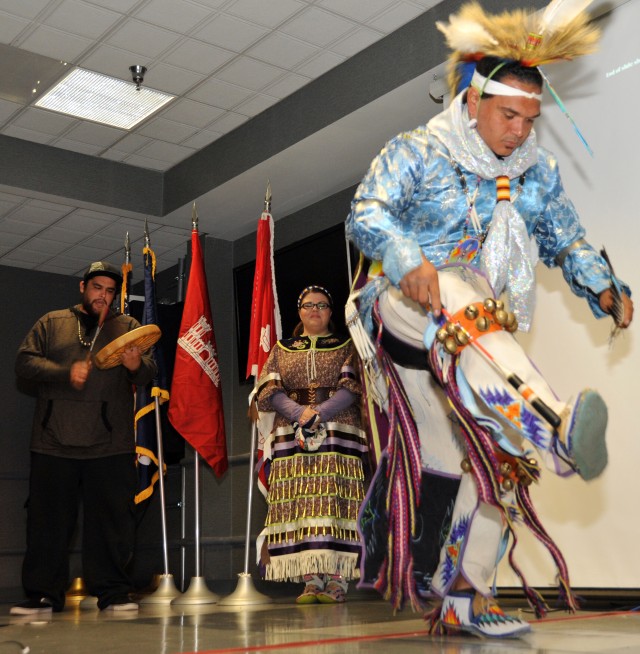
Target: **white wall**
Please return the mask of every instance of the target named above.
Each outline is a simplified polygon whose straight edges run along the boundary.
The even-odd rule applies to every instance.
[[[531,492],[544,525],[566,556],[574,588],[640,588],[640,567],[637,563],[637,551],[640,546],[640,522],[637,505],[640,456],[640,431],[638,427],[640,346],[637,332],[640,316],[637,312],[636,324],[609,346],[610,319],[595,321],[585,302],[572,295],[558,270],[550,271],[540,264],[536,318],[531,333],[519,339],[562,399],[574,396],[581,388],[592,387],[600,390],[609,408],[608,444],[610,465],[599,479],[586,483],[578,479],[563,480],[544,470],[541,484]],[[565,187],[574,202],[587,230],[587,240],[598,249],[605,245],[617,274],[638,294],[640,287],[640,131],[638,127],[640,84],[640,0],[630,0],[599,20],[604,31],[599,53],[572,62],[543,68],[595,153],[591,158],[566,118],[551,99],[544,101],[542,118],[536,128],[540,143],[557,154]],[[520,529],[519,560],[531,585],[554,586],[555,573],[545,549]],[[519,586],[518,580],[503,561],[498,586]]]

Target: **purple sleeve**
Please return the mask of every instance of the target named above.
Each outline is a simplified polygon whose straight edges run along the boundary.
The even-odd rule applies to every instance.
[[[287,396],[284,391],[278,391],[273,394],[270,399],[271,405],[274,410],[285,417],[291,422],[297,422],[302,414],[305,408]]]
[[[348,407],[355,401],[356,395],[343,386],[336,391],[334,395],[316,407],[322,422],[324,422],[330,419],[335,415]]]

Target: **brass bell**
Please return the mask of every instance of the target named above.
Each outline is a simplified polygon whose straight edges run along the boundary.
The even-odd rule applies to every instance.
[[[502,483],[502,487],[505,491],[509,491],[513,490],[514,486],[514,483],[512,479],[508,477],[504,479]]]
[[[458,329],[455,334],[455,338],[458,344],[462,346],[464,346],[468,344],[470,339],[468,334],[465,330],[461,329]]]
[[[461,461],[460,468],[466,473],[471,472],[472,468],[471,462],[467,459],[466,458]]]
[[[503,310],[505,309],[497,309],[495,313],[495,319],[497,323],[501,326],[504,326],[507,322],[508,315],[506,311]]]
[[[494,299],[492,298],[486,298],[483,304],[485,311],[489,313],[493,313],[496,309],[496,304]]]
[[[452,322],[448,322],[445,326],[445,327],[447,334],[452,336],[455,334],[457,326],[453,323]]]
[[[496,310],[504,310],[504,302],[501,300],[495,300]]]
[[[439,342],[443,343],[448,335],[446,330],[443,326],[437,330],[436,334],[436,338]]]
[[[480,332],[484,332],[488,330],[490,326],[489,319],[485,316],[480,316],[476,319],[475,323],[476,327]]]
[[[533,467],[538,467],[538,463],[536,459],[534,458],[529,458],[528,461],[529,465]]]
[[[526,474],[523,473],[518,475],[519,482],[522,486],[526,487],[530,486],[533,481],[532,477],[531,477]]]
[[[452,355],[456,353],[458,345],[454,336],[448,336],[444,343],[444,348],[448,353]]]
[[[465,317],[470,320],[474,320],[478,316],[479,312],[478,308],[474,305],[469,305],[465,310]]]
[[[517,331],[518,327],[518,322],[514,312],[509,312],[507,318],[506,327],[507,331],[512,333]]]
[[[511,464],[505,461],[500,466],[500,473],[505,476],[510,474],[512,470],[512,468]]]

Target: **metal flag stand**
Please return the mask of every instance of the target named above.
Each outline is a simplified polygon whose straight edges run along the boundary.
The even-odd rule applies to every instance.
[[[155,392],[155,417],[157,444],[158,471],[159,471],[158,481],[160,500],[162,534],[163,546],[164,574],[160,575],[157,589],[151,594],[141,599],[139,603],[143,605],[152,604],[168,604],[181,593],[175,585],[173,576],[169,572],[166,515],[164,479],[164,463],[159,393]],[[149,249],[150,243],[147,222],[145,219],[145,246]]]
[[[256,435],[257,429],[256,422],[252,421],[251,440],[249,463],[249,481],[246,528],[244,566],[244,571],[238,574],[238,583],[235,591],[230,595],[220,600],[219,605],[255,605],[272,603],[272,599],[256,590],[249,569],[250,536],[251,530],[251,511],[254,481],[254,454],[256,446]]]
[[[238,584],[234,592],[220,601],[220,605],[255,605],[272,603],[272,599],[256,590],[249,569],[250,538],[251,530],[251,515],[254,481],[254,460],[257,437],[257,422],[252,420],[249,460],[249,478],[247,512],[245,543],[244,568],[243,572],[238,574]],[[265,194],[264,207],[264,212],[271,212],[271,186],[269,181]],[[256,375],[254,379],[254,390],[251,395],[250,403],[254,401],[256,388],[258,379]]]
[[[200,485],[199,481],[200,475],[200,458],[196,450],[194,450],[195,522],[195,575],[191,579],[188,590],[171,601],[171,605],[188,605],[213,604],[219,601],[220,597],[208,589],[205,580],[201,575],[200,546]]]

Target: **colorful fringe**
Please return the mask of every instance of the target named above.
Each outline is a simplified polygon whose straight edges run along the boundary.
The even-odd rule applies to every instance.
[[[466,442],[468,457],[470,461],[481,501],[485,502],[500,509],[513,540],[509,552],[509,562],[512,569],[520,579],[526,598],[538,617],[544,617],[549,608],[540,594],[528,584],[514,557],[517,540],[510,508],[502,502],[501,493],[499,462],[495,453],[495,444],[488,430],[479,425],[467,408],[463,404],[455,377],[458,361],[458,355],[452,355],[446,374],[443,369],[442,362],[438,353],[439,344],[435,341],[429,352],[430,362],[432,370],[446,392],[450,404],[458,417]],[[556,566],[558,573],[559,597],[567,609],[572,612],[578,608],[576,600],[571,591],[567,567],[562,554],[542,525],[533,507],[528,488],[519,482],[515,486],[515,496],[518,515],[527,527],[548,550]],[[528,474],[537,480],[539,476],[539,470],[533,468],[527,462],[523,462],[528,469]],[[435,622],[431,628],[436,628]]]
[[[420,610],[422,606],[417,590],[413,573],[413,556],[411,550],[411,538],[415,533],[416,523],[415,508],[420,500],[421,460],[419,435],[408,399],[393,363],[380,344],[381,330],[376,341],[376,351],[388,381],[389,389],[388,414],[389,425],[387,451],[388,460],[387,475],[389,481],[386,502],[386,507],[389,523],[387,555],[381,567],[375,587],[392,605],[395,611],[401,609],[406,599],[410,601],[413,610]],[[382,324],[376,304],[374,308],[374,315],[378,324]]]

